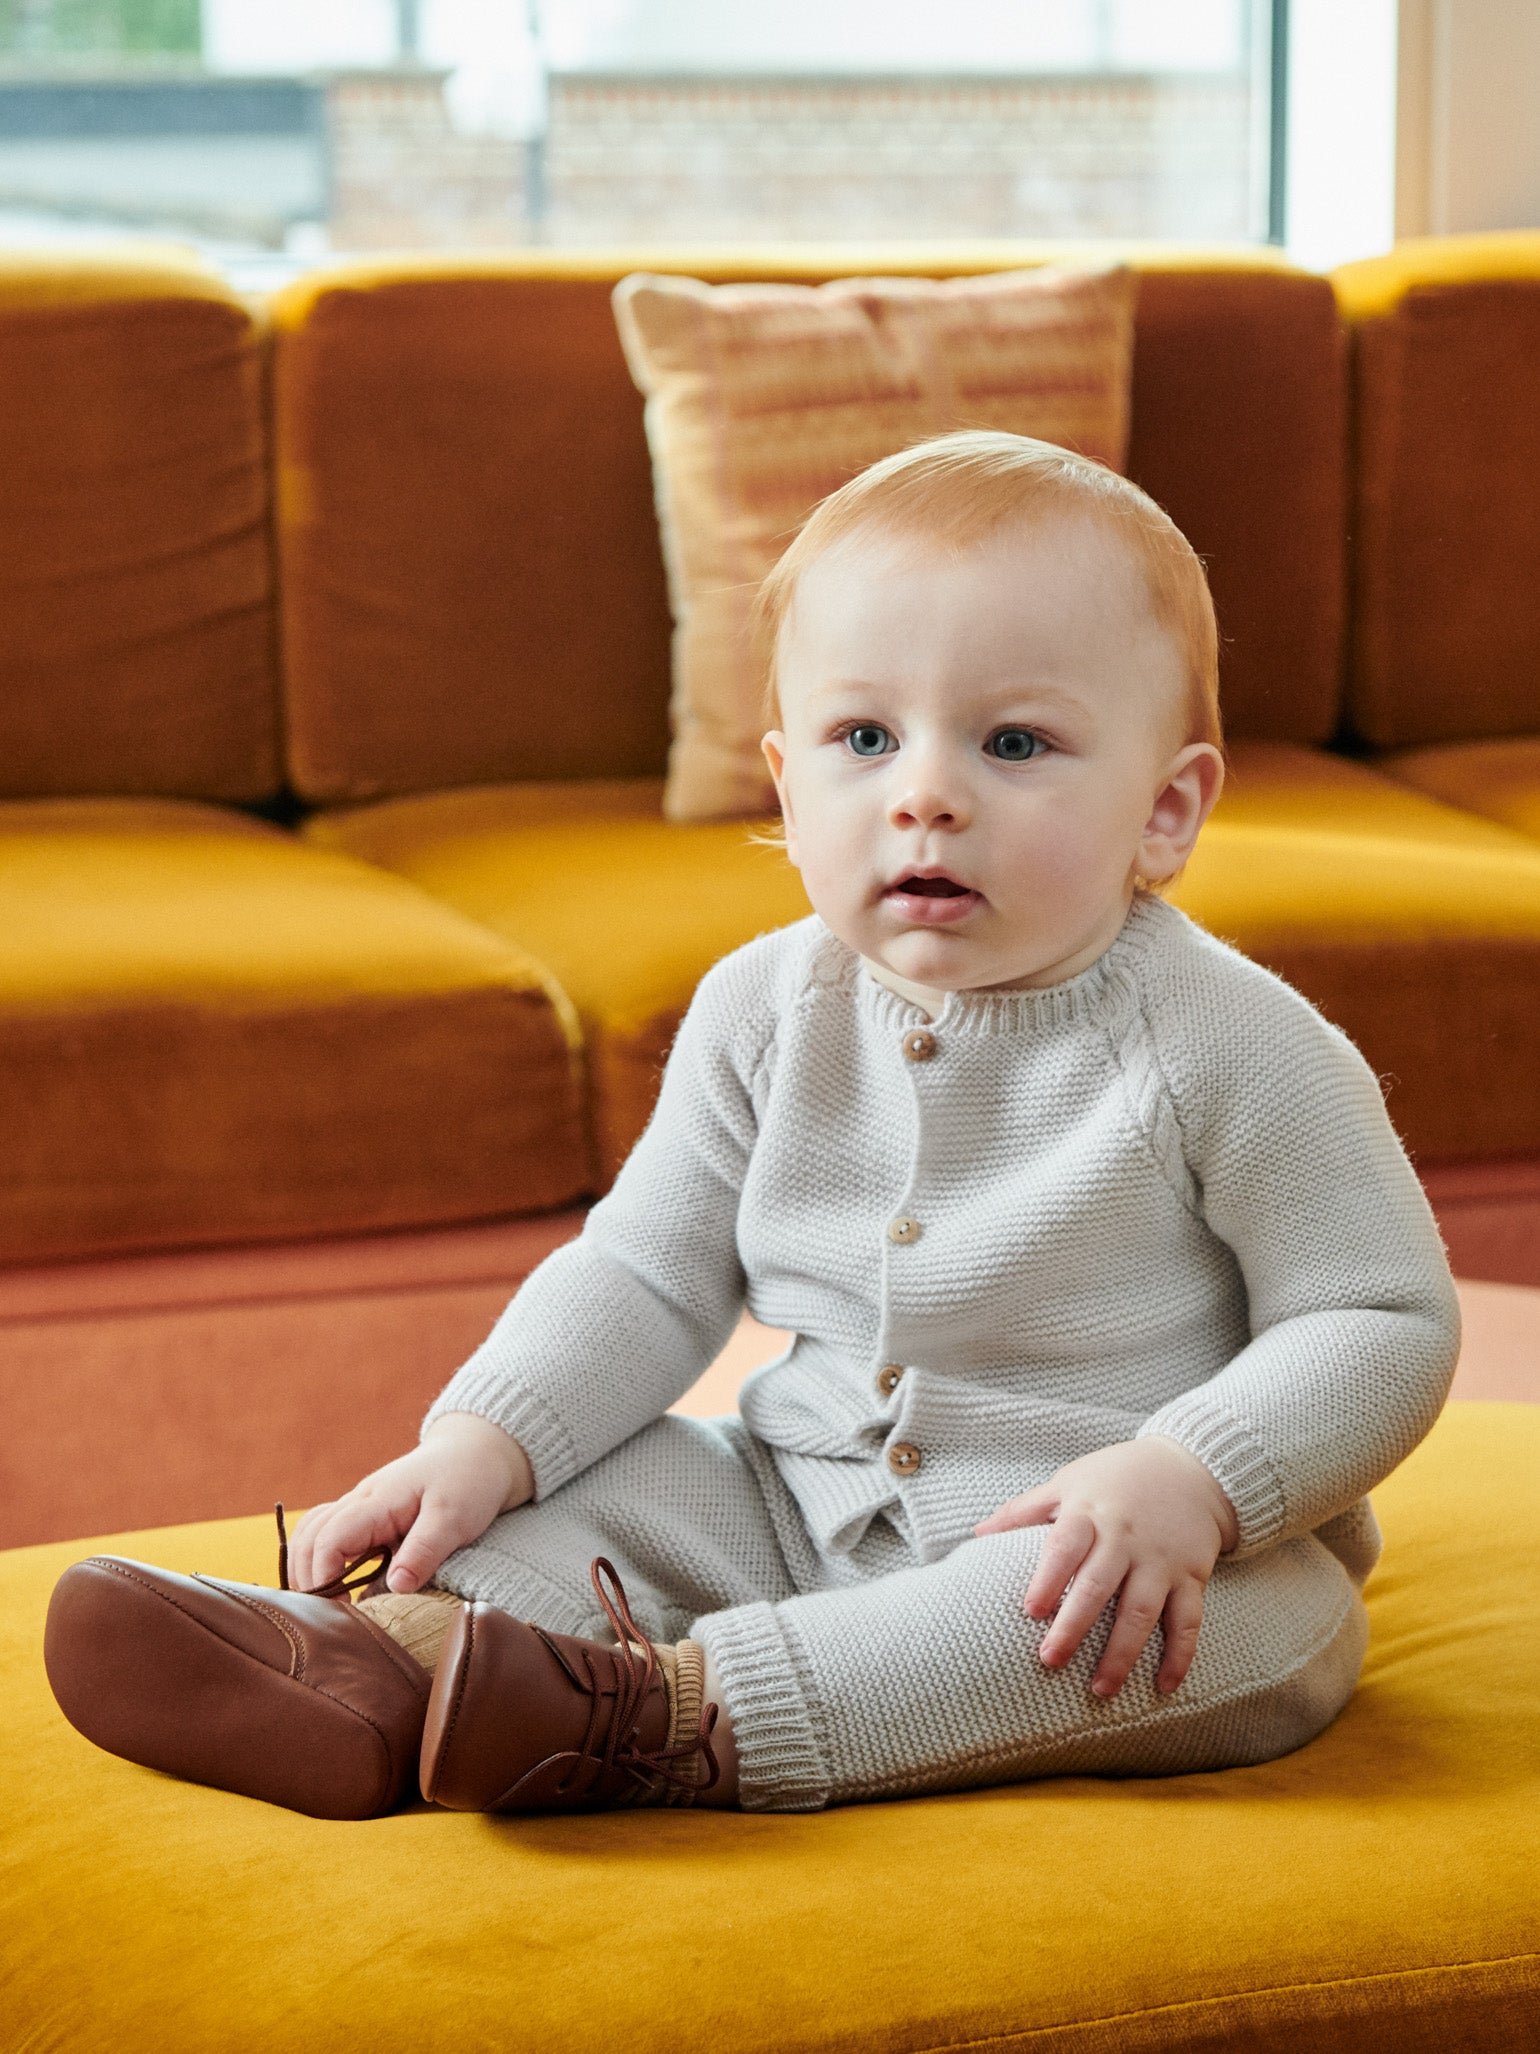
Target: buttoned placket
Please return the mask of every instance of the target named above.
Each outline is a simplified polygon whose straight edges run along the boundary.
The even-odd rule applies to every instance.
[[[891,1347],[895,1293],[901,1300],[914,1272],[906,1266],[926,1260],[921,1252],[927,1227],[920,1196],[925,1163],[928,1102],[944,1078],[947,1057],[944,1014],[936,1021],[903,1027],[898,1036],[901,1065],[912,1094],[916,1142],[906,1198],[887,1223],[884,1262],[884,1338],[889,1344],[874,1372],[874,1389],[882,1405],[887,1434],[881,1455],[886,1467],[900,1488],[899,1503],[915,1544],[923,1549],[923,1536],[913,1528],[914,1502],[903,1487],[922,1473],[927,1452],[904,1432],[904,1419],[915,1391],[913,1367],[903,1360],[903,1349]]]

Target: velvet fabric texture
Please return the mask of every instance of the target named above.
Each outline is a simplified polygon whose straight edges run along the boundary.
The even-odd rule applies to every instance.
[[[870,465],[930,436],[972,426],[1055,442],[1121,472],[1126,461],[1135,277],[1127,268],[1041,267],[944,281],[849,278],[814,287],[782,284],[718,285],[638,271],[619,282],[614,295],[615,318],[632,375],[647,398],[645,417],[674,625],[670,756],[663,811],[673,820],[749,816],[775,809],[774,788],[758,744],[765,725],[766,654],[753,633],[754,593],[814,506]]]
[[[1237,743],[1229,783],[1188,870],[1169,896],[1202,924],[1284,976],[1351,1035],[1389,1086],[1391,1118],[1420,1161],[1540,1153],[1540,1080],[1529,1052],[1540,1040],[1540,849],[1515,834],[1424,797],[1350,760],[1288,744]],[[656,782],[500,787],[403,799],[313,818],[308,837],[395,871],[517,945],[549,968],[581,1019],[589,1055],[599,1189],[608,1183],[650,1115],[663,1060],[696,984],[713,961],[756,934],[803,916],[808,907],[795,871],[743,823],[665,823]]]
[[[1486,817],[1540,842],[1540,739],[1540,735],[1458,743],[1388,756],[1377,765],[1383,772],[1445,803]]]
[[[1540,731],[1540,488],[1540,409],[1534,400],[1540,347],[1540,233],[1417,240],[1333,274],[1340,302],[1352,326],[1357,440],[1351,714],[1359,733],[1378,746],[1395,747]]]
[[[566,1202],[583,1189],[587,1173],[575,1024],[545,972],[503,941],[385,873],[302,844],[267,824],[185,801],[53,799],[0,806],[0,1056],[1,1262],[454,1221]]]
[[[1398,785],[1366,767],[1322,752],[1241,745],[1234,753],[1230,781],[1186,871],[1167,895],[1194,918],[1294,984],[1357,1043],[1382,1079],[1392,1120],[1418,1163],[1540,1154],[1540,1078],[1530,1052],[1540,1043],[1540,848],[1512,832]]]
[[[1344,399],[1341,333],[1329,285],[1264,252],[1160,252],[999,244],[527,254],[364,261],[309,275],[275,298],[275,442],[290,773],[306,798],[330,802],[493,781],[658,776],[666,764],[670,626],[640,399],[627,373],[609,304],[611,287],[644,256],[649,270],[706,279],[812,283],[851,274],[953,277],[1061,259],[1132,262],[1139,274],[1128,473],[1165,505],[1209,563],[1225,643],[1225,717],[1233,735],[1322,740],[1336,727],[1343,614]]]
[[[1539,1408],[1459,1404],[1375,1497],[1387,1551],[1367,1590],[1372,1638],[1362,1686],[1335,1725],[1300,1753],[1261,1767],[1156,1780],[1073,1779],[794,1817],[660,1810],[540,1821],[412,1810],[360,1825],[321,1822],[153,1774],[95,1750],[68,1727],[49,1696],[41,1659],[43,1613],[53,1581],[97,1545],[78,1542],[0,1557],[0,1656],[7,1747],[0,1758],[7,2029],[14,2041],[71,2054],[149,2045],[166,2054],[437,2050],[568,2046],[602,2006],[604,2038],[641,2054],[674,2054],[682,2042],[806,2054],[931,2054],[961,2046],[1090,2054],[1354,2054],[1530,2046],[1540,1988],[1533,1910],[1540,1813],[1540,1679],[1532,1621],[1540,1601]],[[273,1581],[271,1518],[115,1538],[113,1549],[186,1570]],[[339,1880],[363,1876],[367,1901],[338,1903]]]
[[[0,1550],[105,1530],[228,1517],[280,1499],[297,1506],[334,1498],[415,1443],[424,1412],[455,1369],[482,1342],[529,1269],[582,1226],[582,1208],[464,1227],[0,1269],[0,1352],[5,1374],[5,1432],[0,1438]],[[731,1383],[709,1409],[732,1405]]]
[[[307,839],[391,869],[500,935],[512,937],[549,969],[576,1012],[584,1038],[595,1150],[594,1187],[607,1187],[650,1116],[665,1058],[695,986],[715,961],[755,934],[805,917],[810,908],[798,877],[779,848],[755,841],[756,828],[741,822],[673,823],[662,818],[660,780],[488,787],[384,802],[377,806],[317,815],[306,826]]]
[[[261,342],[254,312],[210,270],[183,251],[103,254],[0,252],[0,733],[0,796],[156,793],[228,800],[262,800],[280,784]]]

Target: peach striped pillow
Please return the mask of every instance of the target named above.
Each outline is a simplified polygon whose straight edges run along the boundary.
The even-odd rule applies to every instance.
[[[763,678],[750,635],[751,605],[758,584],[817,501],[871,463],[929,435],[963,427],[989,427],[1057,441],[1120,470],[1126,453],[1135,278],[1126,268],[1044,268],[952,280],[851,278],[814,287],[770,284],[712,286],[690,278],[633,273],[614,289],[616,317],[631,373],[647,398],[646,419],[675,626],[672,745],[664,810],[679,820],[771,812],[774,796],[761,757]]]

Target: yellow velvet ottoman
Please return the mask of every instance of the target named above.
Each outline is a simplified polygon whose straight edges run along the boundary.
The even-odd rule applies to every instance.
[[[557,1821],[501,1820],[417,1810],[364,1825],[321,1823],[129,1767],[88,1747],[53,1709],[40,1659],[44,1607],[55,1577],[86,1545],[52,1546],[0,1555],[0,1652],[6,1683],[0,1802],[0,2046],[58,2054],[154,2048],[156,2054],[387,2054],[612,2047],[648,2054],[703,2047],[750,2050],[1228,2050],[1509,2050],[1540,2046],[1540,1664],[1534,1626],[1540,1611],[1540,1407],[1465,1404],[1449,1411],[1428,1444],[1377,1494],[1388,1552],[1370,1587],[1373,1642],[1361,1691],[1328,1734],[1292,1758],[1260,1768],[1150,1782],[1075,1780],[802,1817],[661,1813]],[[255,1519],[118,1538],[112,1545],[175,1566],[269,1579],[271,1523]]]

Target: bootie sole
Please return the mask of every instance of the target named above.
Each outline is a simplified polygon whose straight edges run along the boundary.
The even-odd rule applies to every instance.
[[[389,1811],[415,1792],[417,1758],[428,1695],[428,1676],[367,1618],[337,1600],[189,1577],[119,1558],[100,1557],[72,1566],[59,1581],[50,1603],[44,1649],[48,1678],[63,1714],[82,1735],[106,1751],[150,1768],[324,1818],[363,1819]]]

